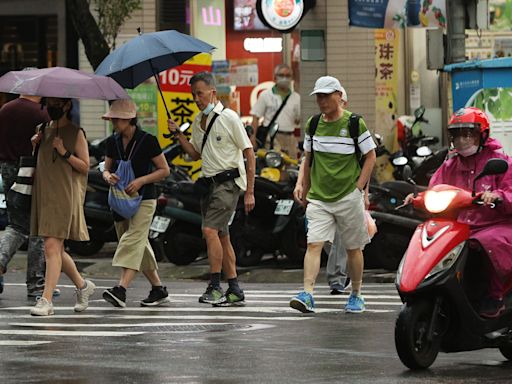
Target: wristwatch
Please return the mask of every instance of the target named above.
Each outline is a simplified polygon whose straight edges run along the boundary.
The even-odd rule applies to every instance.
[[[66,159],[70,158],[71,154],[72,153],[68,151],[67,150],[63,156],[62,154],[62,158],[65,159]]]

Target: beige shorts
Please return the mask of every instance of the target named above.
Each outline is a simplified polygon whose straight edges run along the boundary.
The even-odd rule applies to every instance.
[[[335,202],[325,202],[317,200],[309,200],[306,211],[306,215],[308,222],[307,242],[310,243],[333,241],[336,230],[338,230],[344,247],[349,250],[358,249],[363,249],[370,241],[365,220],[364,207],[364,198],[362,193],[358,188],[340,200]]]
[[[240,189],[236,184],[234,180],[230,180],[222,183],[214,184],[211,191],[205,196],[201,200],[202,228],[211,228],[219,230],[219,235],[225,235],[229,234],[229,229],[228,224],[235,211],[240,194]]]

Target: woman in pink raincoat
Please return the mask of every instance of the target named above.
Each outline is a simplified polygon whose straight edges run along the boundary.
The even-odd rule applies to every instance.
[[[489,137],[490,130],[488,118],[484,112],[476,108],[468,107],[457,111],[450,120],[448,127],[449,140],[453,143],[456,152],[455,156],[445,161],[430,180],[429,187],[439,184],[447,184],[468,190],[472,190],[474,177],[482,171],[487,161],[492,158],[498,158],[505,159],[509,164],[509,170],[504,174],[484,177],[476,181],[476,193],[482,193],[482,199],[486,205],[490,204],[499,198],[503,202],[494,209],[488,206],[463,211],[458,217],[458,221],[469,224],[471,228],[471,238],[478,240],[487,253],[493,267],[490,273],[490,285],[488,294],[481,304],[480,313],[481,317],[497,317],[505,308],[503,279],[512,275],[512,158],[503,153],[501,144],[496,140]]]

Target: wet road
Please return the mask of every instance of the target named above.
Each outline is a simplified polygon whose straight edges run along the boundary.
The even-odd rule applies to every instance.
[[[363,288],[369,310],[363,315],[346,315],[341,309],[347,296],[330,296],[327,287],[319,286],[316,295],[318,314],[302,315],[290,309],[287,303],[298,287],[293,284],[258,284],[244,285],[248,305],[241,308],[215,308],[197,303],[197,297],[206,288],[203,282],[181,282],[170,285],[172,304],[163,308],[141,308],[137,301],[145,297],[147,289],[142,279],[136,281],[133,289],[128,290],[128,306],[124,309],[115,309],[101,299],[101,290],[113,285],[115,281],[95,280],[99,288],[93,297],[90,308],[82,314],[73,313],[73,289],[67,285],[61,287],[63,295],[55,301],[56,315],[48,318],[34,318],[27,314],[32,302],[26,300],[22,273],[9,273],[6,278],[8,284],[0,299],[0,367],[2,380],[7,383],[310,383],[448,383],[512,382],[512,364],[508,364],[498,351],[490,350],[447,355],[441,354],[431,369],[421,373],[411,373],[402,366],[395,352],[393,339],[394,321],[401,304],[392,284],[368,284]]]

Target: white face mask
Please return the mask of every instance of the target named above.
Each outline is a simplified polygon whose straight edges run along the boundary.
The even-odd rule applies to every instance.
[[[288,77],[281,76],[277,76],[276,79],[276,84],[277,84],[284,87],[290,87],[291,83],[291,79]]]
[[[460,155],[464,157],[472,156],[472,155],[476,154],[478,150],[478,146],[474,144],[474,138],[470,137],[469,137],[460,136],[455,138],[453,143],[455,148]]]
[[[214,104],[210,102],[205,108],[202,112],[204,115],[207,115],[213,110],[215,106]]]
[[[207,115],[214,109],[215,105],[214,103],[213,105],[213,96],[212,98],[211,96],[210,101],[206,107],[202,110],[202,113],[205,115]]]

